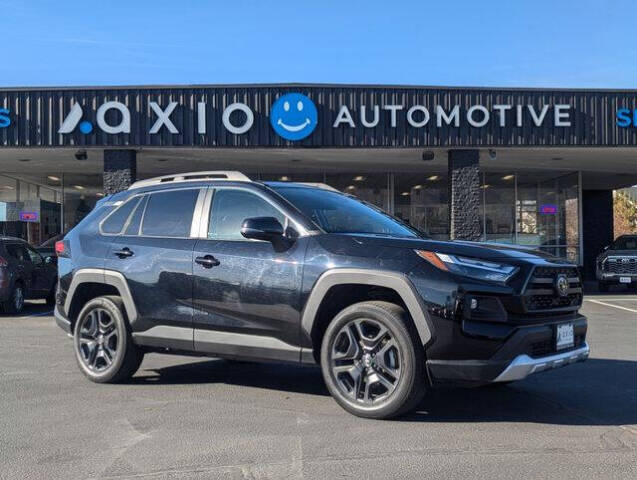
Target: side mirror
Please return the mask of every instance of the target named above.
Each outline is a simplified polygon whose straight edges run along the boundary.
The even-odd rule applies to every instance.
[[[610,247],[609,245],[608,245],[604,247],[603,250],[604,251],[608,250]]]
[[[283,237],[284,229],[280,222],[275,217],[252,217],[244,220],[241,230],[241,234],[246,238],[259,240],[272,241]]]
[[[56,258],[51,256],[46,256],[44,260],[45,264],[52,265],[50,264],[55,264],[57,263]]]

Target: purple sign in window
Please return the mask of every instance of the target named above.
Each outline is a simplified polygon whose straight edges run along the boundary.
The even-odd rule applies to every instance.
[[[556,215],[558,212],[558,206],[554,204],[546,204],[540,206],[539,213],[543,215]]]
[[[19,212],[19,217],[20,221],[29,222],[37,222],[38,220],[38,213],[36,212]]]

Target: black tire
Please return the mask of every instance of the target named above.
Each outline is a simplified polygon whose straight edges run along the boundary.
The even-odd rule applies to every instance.
[[[138,369],[142,362],[144,353],[134,345],[121,298],[116,296],[103,296],[90,300],[82,309],[75,324],[74,333],[74,347],[77,361],[81,371],[92,381],[98,383],[117,383],[129,380]]]
[[[603,282],[599,281],[601,282],[598,282],[598,288],[599,292],[603,293],[607,293],[609,290],[609,286],[607,283]]]
[[[55,306],[56,286],[54,285],[48,294],[45,300],[46,300],[46,305],[49,307],[53,307]]]
[[[426,391],[424,352],[417,333],[408,314],[399,306],[385,301],[369,301],[355,304],[343,309],[329,324],[322,341],[321,354],[321,366],[325,382],[334,399],[347,411],[360,417],[380,419],[388,419],[411,411],[420,403]]]
[[[16,282],[11,292],[9,297],[6,301],[2,302],[3,311],[8,314],[13,315],[17,314],[21,312],[24,306],[24,300],[26,296],[26,292],[24,286],[21,282]]]

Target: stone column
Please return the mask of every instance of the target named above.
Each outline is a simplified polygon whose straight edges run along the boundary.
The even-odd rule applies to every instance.
[[[106,195],[116,193],[127,189],[136,179],[136,151],[132,150],[104,150],[103,188]]]
[[[452,150],[448,151],[449,195],[450,239],[477,241],[481,238],[481,220],[480,210],[481,200],[479,158],[479,150]]]

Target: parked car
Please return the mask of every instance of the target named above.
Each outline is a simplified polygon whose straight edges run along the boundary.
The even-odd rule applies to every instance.
[[[582,302],[582,285],[575,266],[538,251],[478,243],[433,241],[373,206],[319,185],[251,181],[239,172],[201,172],[146,180],[99,202],[94,210],[56,246],[59,256],[59,291],[55,313],[59,326],[72,335],[79,369],[93,382],[120,382],[132,377],[147,352],[207,355],[235,359],[320,364],[329,391],[343,408],[362,417],[389,418],[412,410],[431,387],[441,383],[480,385],[515,381],[534,373],[586,359],[590,350],[585,340],[588,320],[578,312]]]
[[[22,239],[11,237],[0,237],[0,304],[5,313],[14,314],[19,313],[23,308],[25,299],[46,299],[47,305],[53,306],[55,302],[55,289],[57,281],[57,269],[52,257],[44,257]]]
[[[44,257],[51,257],[57,264],[57,258],[55,250],[55,243],[63,239],[66,233],[61,233],[48,239],[38,246],[37,245],[36,250]]]
[[[632,288],[637,288],[637,235],[621,235],[612,244],[604,248],[603,252],[598,255],[596,263],[596,274],[600,292],[607,292],[610,285],[624,284]]]

